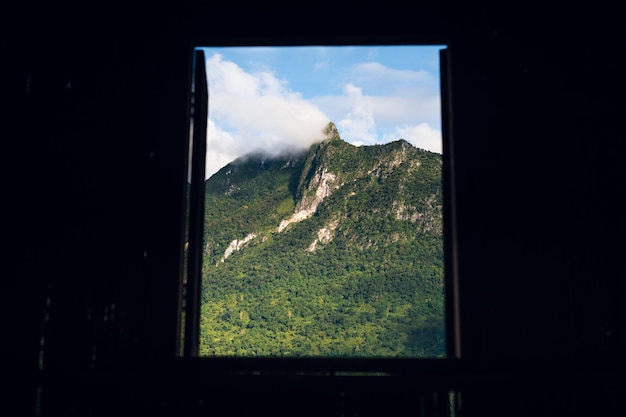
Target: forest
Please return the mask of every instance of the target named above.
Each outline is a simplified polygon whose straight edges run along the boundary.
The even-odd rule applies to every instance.
[[[206,181],[200,352],[202,356],[232,356],[399,357],[442,358],[446,353],[445,320],[441,155],[416,148],[403,139],[383,145],[355,146],[342,141],[334,125],[329,124],[325,138],[307,150],[270,157],[259,152],[233,161]]]

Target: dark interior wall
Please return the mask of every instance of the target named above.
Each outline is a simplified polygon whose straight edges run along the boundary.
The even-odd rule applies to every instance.
[[[543,14],[535,8],[535,12],[519,10],[493,14],[457,38],[453,56],[457,188],[464,356],[479,370],[508,374],[512,378],[492,385],[466,389],[466,408],[489,414],[526,415],[563,415],[604,414],[617,407],[619,387],[606,381],[614,377],[594,374],[596,369],[623,370],[621,356],[624,351],[624,268],[620,262],[624,229],[623,202],[619,194],[624,178],[624,143],[619,120],[622,109],[624,56],[623,31],[612,16],[592,9]]]
[[[186,151],[188,84],[191,43],[234,42],[322,38],[329,42],[427,38],[433,34],[450,39],[461,289],[463,361],[469,380],[504,371],[518,395],[489,383],[469,397],[467,415],[498,414],[505,404],[512,415],[542,415],[567,410],[574,412],[617,411],[617,385],[584,385],[553,391],[546,388],[537,400],[521,381],[529,375],[543,382],[567,379],[573,369],[584,368],[577,377],[595,376],[596,369],[623,370],[625,310],[621,236],[626,232],[623,212],[624,144],[620,121],[624,110],[624,30],[616,12],[609,9],[532,9],[528,6],[494,8],[440,3],[407,14],[404,4],[387,3],[356,8],[322,3],[302,9],[262,4],[241,10],[235,5],[210,6],[194,3],[140,6],[108,4],[100,7],[21,4],[5,14],[2,37],[3,130],[4,235],[7,239],[1,295],[2,331],[1,353],[14,383],[7,393],[26,414],[66,409],[72,401],[66,390],[53,391],[56,381],[52,375],[42,386],[39,369],[66,371],[156,369],[169,365],[175,351],[175,318],[180,262]],[[518,409],[511,409],[510,399],[523,399]],[[503,397],[496,401],[487,392],[499,392]],[[113,375],[107,387],[122,382]],[[54,393],[41,396],[41,386]]]
[[[455,48],[455,110],[459,213],[463,284],[471,286],[464,295],[473,324],[469,325],[464,344],[468,354],[485,363],[514,359],[579,360],[619,357],[624,348],[623,322],[625,313],[618,300],[624,295],[623,268],[618,261],[624,227],[622,218],[623,204],[618,191],[624,178],[624,147],[619,120],[623,103],[624,82],[620,74],[624,68],[623,41],[618,38],[619,24],[606,15],[599,16],[590,11],[588,15],[531,17],[523,14],[516,20],[501,19],[480,27],[468,36],[462,36]]]
[[[71,370],[90,369],[96,362],[106,368],[124,368],[138,363],[174,357],[175,347],[176,314],[186,171],[186,139],[190,52],[179,29],[177,11],[110,3],[101,6],[70,3],[45,4],[29,3],[8,7],[2,32],[3,134],[4,149],[3,180],[6,202],[4,234],[8,242],[2,291],[2,355],[17,379],[30,386],[41,362],[44,369]]]

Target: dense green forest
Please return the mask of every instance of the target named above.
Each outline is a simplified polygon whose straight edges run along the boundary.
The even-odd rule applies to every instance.
[[[293,356],[443,357],[445,352],[444,287],[442,213],[441,155],[416,148],[402,140],[383,145],[357,147],[344,142],[331,122],[318,142],[308,150],[271,157],[258,152],[235,160],[207,180],[205,216],[201,321],[201,355]]]

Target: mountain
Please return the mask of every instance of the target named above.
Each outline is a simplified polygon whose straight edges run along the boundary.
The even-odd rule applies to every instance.
[[[403,139],[383,145],[354,146],[342,140],[334,124],[330,123],[309,150],[288,152],[276,157],[256,152],[234,160],[206,181],[206,194],[201,321],[201,355],[282,356],[443,357],[445,352],[441,155],[416,148]]]

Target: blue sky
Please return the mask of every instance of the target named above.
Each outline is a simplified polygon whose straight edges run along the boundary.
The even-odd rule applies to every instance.
[[[272,154],[293,146],[305,148],[322,138],[321,131],[330,120],[335,123],[343,140],[356,145],[367,145],[385,143],[402,138],[421,148],[441,153],[441,129],[439,71],[439,51],[445,46],[333,46],[305,47],[238,47],[202,48],[205,52],[209,93],[209,120],[207,136],[207,177],[237,157],[260,147]]]

